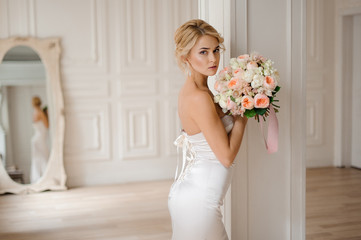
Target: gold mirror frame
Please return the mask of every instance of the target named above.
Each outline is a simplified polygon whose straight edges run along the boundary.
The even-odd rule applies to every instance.
[[[63,161],[64,129],[65,129],[64,110],[64,103],[60,80],[60,59],[61,53],[60,38],[44,38],[22,37],[11,37],[13,38],[0,39],[0,64],[6,53],[12,48],[18,46],[28,46],[38,53],[46,70],[47,92],[50,93],[49,100],[50,109],[49,114],[53,132],[51,144],[51,150],[46,169],[43,175],[36,183],[28,184],[20,184],[12,180],[5,169],[2,162],[0,164],[0,194],[6,193],[23,194],[39,192],[47,190],[64,190],[68,188],[65,186],[66,180],[66,176]]]

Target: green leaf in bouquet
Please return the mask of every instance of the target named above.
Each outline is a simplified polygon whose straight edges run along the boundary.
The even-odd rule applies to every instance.
[[[280,108],[280,106],[273,103],[271,104],[276,108]]]
[[[230,99],[234,102],[236,102],[236,99],[232,96],[230,96]]]
[[[261,115],[263,115],[265,112],[266,114],[267,108],[254,108],[256,114]]]
[[[255,110],[253,108],[252,110],[246,109],[244,113],[244,116],[248,117],[246,118],[251,118],[255,116],[256,114]]]
[[[280,89],[282,87],[278,86],[274,89],[273,93],[277,93]]]

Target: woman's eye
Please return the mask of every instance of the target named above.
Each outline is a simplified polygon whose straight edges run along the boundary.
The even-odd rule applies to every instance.
[[[220,52],[220,49],[216,49],[215,48],[214,53],[216,53]]]
[[[205,53],[206,55],[207,51],[201,51],[200,54],[204,55]]]

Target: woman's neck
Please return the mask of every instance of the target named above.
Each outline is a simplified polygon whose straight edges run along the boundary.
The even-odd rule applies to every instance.
[[[192,82],[198,87],[196,88],[203,89],[208,89],[208,86],[207,82],[208,76],[198,73],[192,73],[190,77],[189,75],[187,78],[187,80]]]

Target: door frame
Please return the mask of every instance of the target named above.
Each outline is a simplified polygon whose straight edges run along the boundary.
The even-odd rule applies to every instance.
[[[352,65],[348,63],[352,62],[352,50],[353,52],[352,43],[352,33],[353,29],[352,22],[353,16],[361,14],[361,6],[356,7],[354,6],[350,6],[346,7],[343,7],[336,10],[335,47],[336,56],[340,56],[335,58],[335,82],[334,97],[341,95],[341,101],[335,101],[335,107],[336,111],[334,116],[335,120],[334,157],[334,166],[339,167],[351,167],[351,156],[352,128],[350,116],[352,112],[352,106],[348,104],[344,104],[352,93]],[[341,111],[337,111],[337,109],[341,109]]]

